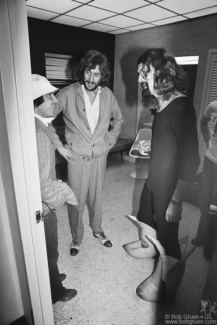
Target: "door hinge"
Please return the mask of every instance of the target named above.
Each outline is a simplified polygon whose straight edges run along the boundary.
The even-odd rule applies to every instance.
[[[39,210],[35,212],[36,219],[36,223],[38,223],[44,221],[44,213],[41,211]]]

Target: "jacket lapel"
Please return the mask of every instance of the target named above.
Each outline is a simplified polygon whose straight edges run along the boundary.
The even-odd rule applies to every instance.
[[[106,95],[104,88],[101,88],[100,99],[99,115],[99,123],[101,119],[104,114],[105,107]]]
[[[106,110],[105,106],[106,96],[104,88],[101,88],[101,92],[99,96],[100,96],[99,107],[99,117],[98,122],[94,131],[93,136],[94,134],[100,126],[100,123],[104,114],[105,108]]]

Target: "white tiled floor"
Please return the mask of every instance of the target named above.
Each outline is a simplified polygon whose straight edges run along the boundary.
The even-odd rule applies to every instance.
[[[200,302],[210,262],[204,259],[202,248],[197,248],[187,261],[186,270],[183,280],[179,288],[175,299],[166,303],[152,303],[142,300],[137,296],[135,291],[138,285],[153,271],[153,259],[143,260],[134,259],[125,253],[122,244],[138,239],[138,228],[124,215],[135,214],[137,210],[140,196],[144,181],[132,178],[129,174],[136,169],[135,164],[125,160],[123,165],[119,156],[113,156],[108,158],[108,165],[104,192],[103,211],[103,228],[106,234],[111,240],[113,244],[113,248],[104,248],[94,236],[88,224],[87,209],[84,214],[85,235],[81,247],[80,253],[75,257],[70,257],[69,248],[71,241],[71,236],[65,207],[58,212],[59,240],[59,268],[61,273],[66,273],[67,277],[64,283],[65,287],[78,289],[78,295],[73,299],[65,303],[59,302],[53,305],[55,324],[86,325],[153,325],[165,324],[165,315],[185,315],[197,315],[200,307]],[[195,235],[199,219],[199,210],[195,206],[185,203],[183,211],[183,219],[180,223],[180,238],[188,233],[191,240]]]

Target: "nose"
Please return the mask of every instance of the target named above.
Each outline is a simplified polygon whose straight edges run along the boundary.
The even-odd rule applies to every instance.
[[[92,73],[90,73],[89,81],[92,82],[93,82],[94,78],[94,74]]]

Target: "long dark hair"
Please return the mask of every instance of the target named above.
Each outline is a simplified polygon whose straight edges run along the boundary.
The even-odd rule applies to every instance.
[[[168,51],[163,48],[150,48],[143,53],[139,58],[137,62],[137,66],[141,63],[146,66],[149,73],[151,65],[155,69],[154,78],[154,88],[159,96],[161,96],[164,100],[168,100],[171,96],[177,90],[181,91],[182,85],[181,81],[182,81],[184,74],[182,67],[178,65],[173,55]],[[143,82],[141,86],[142,86],[142,94],[144,103],[149,106],[151,105],[153,106],[157,105],[157,100],[149,91],[147,83]]]
[[[79,64],[77,72],[78,74],[79,81],[82,85],[84,82],[84,71],[87,70],[95,69],[98,64],[99,68],[99,69],[101,73],[101,77],[100,86],[103,87],[107,86],[109,83],[109,79],[111,74],[110,69],[110,65],[108,60],[106,56],[102,53],[94,50],[89,50],[83,57],[80,61]]]

